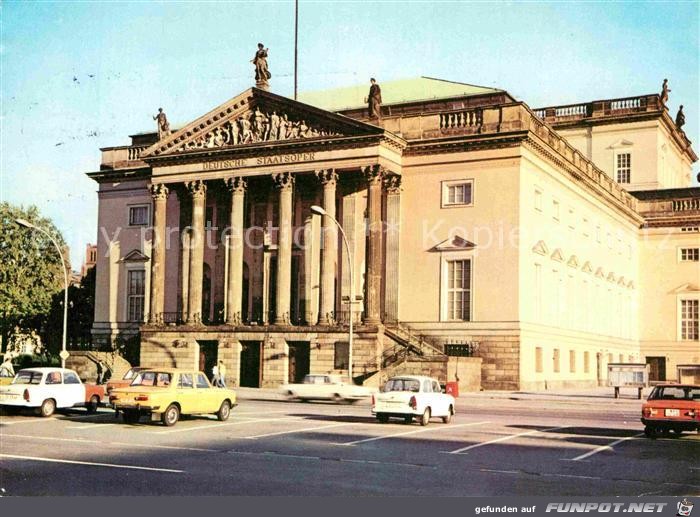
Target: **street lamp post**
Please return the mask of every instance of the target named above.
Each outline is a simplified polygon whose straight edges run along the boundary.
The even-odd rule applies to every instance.
[[[353,351],[353,327],[354,323],[353,312],[353,305],[355,302],[355,296],[354,291],[355,287],[354,280],[354,263],[347,238],[347,237],[342,227],[339,222],[325,211],[322,207],[315,205],[311,206],[311,211],[316,214],[330,218],[340,231],[341,233],[348,257],[350,278],[349,309],[349,349],[348,353],[349,357],[348,370],[349,377],[351,384],[353,381],[352,371]]]
[[[57,242],[51,234],[43,228],[36,226],[28,221],[19,218],[15,220],[18,225],[37,230],[47,236],[55,246],[61,259],[63,272],[64,272],[64,305],[63,326],[62,341],[61,364],[62,368],[65,368],[65,362],[67,354],[66,349],[67,322],[68,300],[68,280],[67,265],[60,247]]]

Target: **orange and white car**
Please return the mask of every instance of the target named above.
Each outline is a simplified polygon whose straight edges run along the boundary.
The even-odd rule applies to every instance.
[[[642,407],[642,422],[645,426],[645,436],[653,438],[659,434],[668,435],[672,432],[678,436],[684,431],[700,431],[700,385],[688,384],[664,383],[655,387]]]

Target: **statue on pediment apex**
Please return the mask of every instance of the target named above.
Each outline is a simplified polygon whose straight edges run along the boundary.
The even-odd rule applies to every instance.
[[[170,126],[165,113],[164,114],[163,108],[159,108],[157,115],[153,116],[153,120],[157,121],[158,137],[159,140],[170,134]]]
[[[263,43],[258,43],[258,49],[252,61],[251,62],[256,66],[255,73],[256,86],[262,86],[264,87],[269,86],[268,81],[271,77],[268,67],[267,60],[269,49],[264,47]]]
[[[660,95],[660,100],[662,105],[665,106],[668,100],[669,96],[669,92],[671,92],[671,91],[668,86],[668,79],[665,78],[663,81],[662,88]]]

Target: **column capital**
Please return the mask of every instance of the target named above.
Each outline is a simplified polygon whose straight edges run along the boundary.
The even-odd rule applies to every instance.
[[[229,191],[233,194],[244,194],[247,188],[247,183],[244,177],[236,176],[225,178],[224,182]]]
[[[392,174],[385,177],[385,188],[388,195],[396,195],[400,194],[402,177],[400,175]]]
[[[161,184],[153,184],[149,185],[149,190],[154,201],[159,200],[163,200],[167,199],[169,191],[168,187],[164,184],[160,183]]]
[[[294,184],[295,179],[293,174],[289,172],[285,172],[281,173],[277,173],[272,175],[276,187],[281,190],[291,190]]]
[[[386,173],[386,169],[378,164],[367,166],[360,167],[363,175],[364,175],[368,183],[371,185],[381,184],[383,178]]]
[[[316,170],[315,174],[319,180],[324,186],[328,185],[329,186],[336,186],[338,178],[338,176],[334,169],[324,169],[322,170]]]
[[[196,198],[204,198],[206,193],[207,187],[205,183],[201,180],[196,180],[185,183],[190,195],[193,199]]]

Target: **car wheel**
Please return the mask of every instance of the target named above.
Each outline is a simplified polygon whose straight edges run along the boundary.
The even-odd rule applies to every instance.
[[[420,422],[421,426],[427,426],[429,422],[431,415],[431,413],[430,408],[426,408],[421,418]]]
[[[671,431],[671,429],[667,427],[663,427],[665,428],[660,428],[660,431],[663,437],[666,438],[670,437]],[[658,433],[658,430],[657,431]]]
[[[454,411],[453,406],[450,406],[448,410],[448,412],[447,416],[442,417],[442,419],[443,423],[447,424],[451,421],[453,414],[454,416]]]
[[[217,413],[217,417],[219,421],[225,421],[229,418],[231,409],[230,403],[226,400],[224,401],[223,401]]]
[[[93,395],[90,400],[86,407],[88,413],[94,413],[97,411],[100,400],[98,396],[97,395]]]
[[[164,425],[169,427],[175,425],[179,419],[180,411],[177,405],[171,403],[161,417],[161,420]]]
[[[672,433],[672,436],[677,438],[681,436],[683,432],[684,431],[680,428],[673,428],[671,429]]]
[[[404,424],[411,424],[413,421],[413,416],[411,415],[407,415],[409,416],[404,416]]]
[[[379,412],[376,416],[377,420],[381,423],[386,423],[390,420],[389,419],[388,415],[380,413]]]
[[[54,399],[45,399],[40,407],[39,413],[43,417],[48,417],[52,415],[55,411],[56,407],[56,403]]]
[[[129,424],[134,424],[138,422],[140,416],[138,411],[132,410],[123,410],[122,415],[122,416],[124,423]]]
[[[343,398],[338,394],[337,393],[332,396],[332,401],[337,404],[339,404],[343,402]]]
[[[644,431],[645,436],[651,439],[653,439],[656,437],[655,432],[653,427],[646,425]]]
[[[297,397],[293,391],[289,390],[286,395],[287,400],[290,401],[295,401]]]

